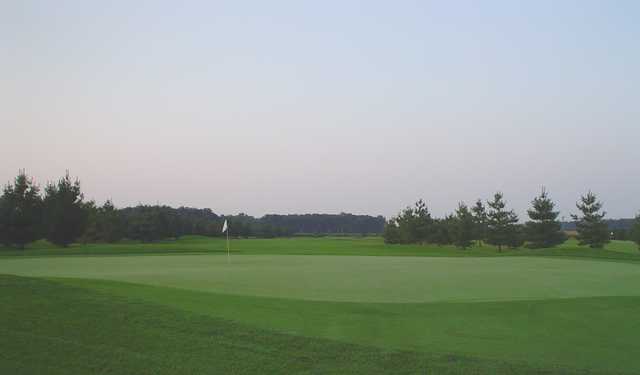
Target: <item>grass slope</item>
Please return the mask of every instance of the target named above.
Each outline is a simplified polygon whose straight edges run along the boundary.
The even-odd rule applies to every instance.
[[[296,335],[319,337],[395,350],[409,350],[432,353],[456,353],[460,355],[495,359],[502,361],[523,361],[545,368],[569,367],[616,372],[640,373],[640,348],[637,344],[637,338],[640,333],[640,322],[635,318],[640,312],[640,297],[606,297],[525,301],[512,301],[457,303],[356,303],[309,301],[228,295],[96,280],[65,279],[60,282],[112,295],[116,295],[218,318],[235,320],[253,326]]]
[[[0,318],[4,324],[0,327],[0,374],[155,374],[283,373],[290,374],[373,374],[377,373],[498,374],[584,373],[566,368],[539,368],[516,362],[509,363],[493,360],[482,360],[456,355],[437,355],[413,352],[386,350],[331,341],[276,333],[149,303],[129,300],[48,281],[10,276],[0,276]]]

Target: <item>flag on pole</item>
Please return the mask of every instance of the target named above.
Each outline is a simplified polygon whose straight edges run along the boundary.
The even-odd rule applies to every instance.
[[[227,263],[231,262],[230,261],[230,254],[229,241],[229,237],[228,224],[226,218],[225,220],[222,229],[222,233],[226,233],[227,241],[226,240],[227,248]]]

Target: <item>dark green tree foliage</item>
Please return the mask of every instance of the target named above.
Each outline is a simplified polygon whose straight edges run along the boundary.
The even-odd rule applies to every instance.
[[[601,212],[602,207],[602,203],[598,201],[596,195],[589,191],[586,196],[582,196],[580,201],[575,205],[582,212],[582,216],[572,215],[573,220],[575,220],[579,243],[581,245],[587,245],[593,248],[602,248],[605,244],[609,242],[609,232],[607,224],[604,220],[605,212]]]
[[[239,215],[226,217],[228,220],[229,228],[229,232],[232,237],[241,238],[239,237],[248,238],[253,235],[252,224],[255,224],[255,219],[252,217],[241,212]]]
[[[526,239],[529,243],[529,246],[533,248],[549,248],[560,244],[566,241],[566,235],[561,229],[561,224],[557,219],[560,212],[554,211],[555,205],[543,187],[541,194],[532,200],[532,208],[527,211],[530,221],[527,222],[525,227]]]
[[[616,240],[623,241],[630,240],[629,233],[629,231],[624,229],[614,229],[610,232],[612,232],[611,238],[612,240]]]
[[[45,238],[54,244],[65,247],[72,243],[84,233],[87,223],[88,217],[88,213],[85,207],[79,181],[72,182],[68,173],[56,183],[51,183],[46,186],[45,191],[44,203],[45,211]]]
[[[24,249],[24,245],[40,238],[41,233],[42,215],[42,201],[39,192],[39,188],[29,179],[24,171],[20,171],[13,184],[7,184],[0,199],[0,241],[4,244],[9,246],[12,245]]]
[[[502,251],[503,246],[516,247],[521,242],[520,235],[520,230],[517,224],[519,219],[513,210],[506,210],[506,204],[503,199],[503,194],[499,192],[494,195],[493,200],[487,202],[489,209],[487,216],[487,242],[498,247],[498,252]]]
[[[421,238],[418,229],[417,216],[414,211],[413,207],[406,207],[395,219],[398,225],[400,235],[401,243],[418,243]]]
[[[511,248],[515,248],[522,247],[525,243],[525,226],[521,224],[516,224],[514,226],[512,235],[509,237],[509,241],[507,245],[507,246]]]
[[[382,233],[385,226],[385,218],[381,216],[357,215],[346,213],[338,214],[311,214],[279,215],[269,214],[255,220],[262,224],[268,224],[283,229],[285,233],[324,234],[348,234],[371,233]]]
[[[124,222],[127,230],[127,237],[134,240],[138,240],[144,242],[151,242],[166,238],[177,237],[179,229],[179,221],[175,215],[174,210],[166,206],[157,206],[139,205],[138,207],[125,209],[122,213]]]
[[[472,246],[476,233],[476,224],[473,214],[465,204],[460,202],[455,213],[455,220],[453,228],[453,234],[454,244],[458,247],[465,249]]]
[[[393,219],[388,220],[384,228],[383,237],[385,243],[390,244],[397,244],[402,243],[401,233],[399,227],[395,218],[391,218]]]
[[[91,200],[83,203],[83,209],[85,210],[87,217],[87,222],[84,233],[81,235],[80,240],[82,243],[99,242],[99,237],[97,221],[98,213],[98,208],[95,203],[95,201]]]
[[[8,216],[8,212],[5,212],[6,208],[6,203],[5,199],[4,194],[0,196],[0,245],[8,246],[10,245],[8,235],[8,231],[5,221]]]
[[[82,237],[83,241],[88,242],[103,242],[112,243],[121,240],[124,236],[125,231],[123,219],[118,211],[110,200],[107,200],[102,207],[97,207],[93,201],[85,203],[85,207],[88,217],[88,223],[85,232]]]
[[[478,199],[475,204],[471,209],[473,215],[474,227],[474,233],[473,238],[477,241],[479,246],[486,238],[487,230],[487,212],[482,200]]]
[[[638,246],[638,247],[640,251],[640,215],[639,213],[636,217],[630,233],[631,240],[635,242]]]
[[[124,236],[124,230],[123,221],[119,212],[113,204],[111,200],[107,200],[104,204],[98,211],[98,231],[100,235],[100,240],[105,242],[112,243],[121,240]]]
[[[454,215],[448,215],[442,219],[435,219],[433,222],[432,229],[429,238],[429,242],[442,246],[447,245],[453,244],[454,240],[455,232],[455,223],[456,221]]]
[[[433,224],[434,220],[433,220],[426,204],[421,198],[415,205],[414,210],[416,231],[418,239],[418,242],[429,242]]]
[[[396,217],[390,220],[391,225],[388,223],[384,234],[393,236],[386,240],[388,243],[419,243],[430,242],[432,234],[434,222],[426,205],[423,200],[418,200],[413,207],[407,207]]]

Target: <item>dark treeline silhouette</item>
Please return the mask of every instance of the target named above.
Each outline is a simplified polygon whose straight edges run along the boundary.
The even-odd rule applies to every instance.
[[[325,233],[334,234],[344,233],[349,234],[379,234],[384,230],[385,218],[382,216],[355,215],[346,213],[332,215],[328,214],[303,214],[278,215],[272,214],[263,216],[260,220],[265,223],[278,227],[284,227],[296,233],[317,234],[321,234]]]
[[[68,173],[57,182],[47,184],[43,191],[21,170],[14,182],[6,185],[0,197],[0,244],[22,248],[28,243],[43,238],[59,246],[66,246],[75,241],[111,243],[126,239],[148,242],[188,235],[222,236],[221,230],[224,220],[228,221],[230,235],[234,237],[259,237],[268,238],[288,236],[296,234],[381,234],[386,220],[381,216],[376,217],[343,213],[338,215],[315,214],[303,215],[268,215],[258,218],[243,214],[222,216],[215,214],[212,210],[183,207],[175,208],[163,205],[142,205],[117,209],[110,200],[99,206],[93,201],[85,201],[78,180],[72,181]]]
[[[543,187],[541,194],[532,200],[531,207],[527,212],[528,220],[522,225],[514,211],[508,209],[502,193],[496,193],[492,199],[485,202],[479,200],[470,208],[461,202],[455,212],[442,218],[433,218],[423,200],[419,200],[413,207],[407,207],[386,223],[384,231],[385,242],[392,244],[422,244],[453,245],[465,249],[477,244],[487,243],[496,246],[500,252],[504,247],[515,248],[525,245],[530,248],[547,248],[556,246],[566,241],[567,235],[562,224],[558,219],[559,212],[554,210],[555,204]],[[601,248],[612,239],[634,240],[640,247],[640,216],[631,222],[627,229],[610,229],[600,202],[594,194],[590,192],[575,203],[580,215],[572,215],[574,229],[580,245]]]
[[[624,218],[620,219],[606,219],[604,220],[607,225],[609,231],[612,233],[611,238],[615,240],[631,240],[634,227],[637,220],[633,218]],[[566,231],[577,231],[576,222],[562,222],[562,229]]]

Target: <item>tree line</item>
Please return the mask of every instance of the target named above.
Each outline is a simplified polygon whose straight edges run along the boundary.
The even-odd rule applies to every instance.
[[[149,242],[188,235],[222,236],[221,230],[224,220],[228,220],[230,235],[234,237],[259,237],[268,238],[288,236],[296,234],[381,233],[385,224],[385,217],[347,214],[333,215],[314,214],[310,215],[267,215],[257,218],[244,214],[232,215],[217,215],[208,208],[202,209],[185,207],[175,208],[164,205],[139,205],[134,207],[116,208],[110,199],[101,205],[85,200],[78,180],[72,180],[68,173],[57,181],[48,183],[42,191],[24,171],[20,171],[14,182],[6,184],[0,197],[0,244],[22,248],[27,244],[36,240],[45,239],[58,246],[67,246],[74,242],[92,243],[97,242],[113,243],[125,239]]]
[[[527,213],[529,220],[522,224],[514,211],[508,209],[502,193],[498,192],[486,203],[479,199],[470,207],[461,201],[454,213],[441,218],[433,218],[423,200],[417,201],[414,206],[405,208],[396,216],[387,221],[383,234],[385,242],[391,244],[419,244],[454,245],[463,249],[484,243],[496,246],[500,253],[504,247],[513,248],[524,246],[531,248],[548,248],[556,246],[566,241],[567,237],[558,218],[559,212],[554,210],[555,206],[547,191],[543,188],[540,194],[533,199]],[[610,241],[611,235],[601,203],[593,193],[589,192],[575,204],[581,214],[572,216],[580,245],[595,248],[601,248]],[[638,214],[627,237],[636,242],[640,249],[640,216]]]

